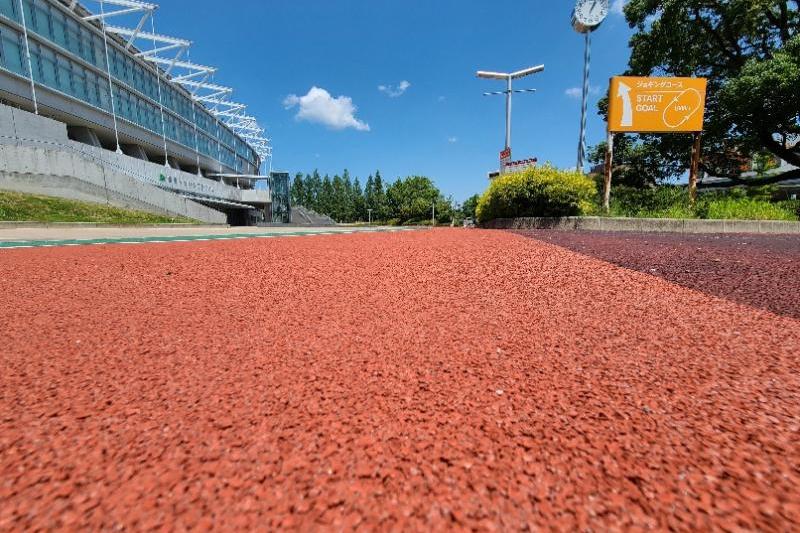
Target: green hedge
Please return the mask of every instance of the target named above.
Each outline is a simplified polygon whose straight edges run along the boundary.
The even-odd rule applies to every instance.
[[[478,221],[482,223],[499,218],[530,217],[555,217],[591,214],[593,210],[593,199],[597,193],[595,183],[588,177],[575,171],[561,170],[549,165],[532,168],[522,172],[503,175],[493,180],[486,192],[479,199],[476,211]]]

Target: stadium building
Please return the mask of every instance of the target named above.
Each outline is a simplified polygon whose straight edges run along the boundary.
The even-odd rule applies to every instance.
[[[162,213],[187,216],[206,222],[244,224],[289,222],[288,173],[271,172],[271,144],[256,119],[248,114],[245,105],[232,100],[233,89],[215,83],[216,68],[192,62],[189,57],[189,41],[156,33],[155,22],[156,5],[132,0],[99,0],[93,5],[72,0],[0,0],[0,188],[98,201]]]

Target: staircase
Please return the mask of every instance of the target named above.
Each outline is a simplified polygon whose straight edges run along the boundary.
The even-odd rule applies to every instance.
[[[337,224],[330,216],[319,214],[312,210],[301,206],[292,206],[291,211],[291,218],[290,222],[292,225],[307,226],[332,226]]]

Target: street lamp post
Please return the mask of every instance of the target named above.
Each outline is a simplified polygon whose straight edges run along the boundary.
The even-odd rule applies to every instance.
[[[497,95],[506,95],[506,107],[505,150],[508,151],[511,146],[511,115],[512,103],[511,98],[513,93],[526,93],[535,92],[535,89],[530,89],[512,90],[512,80],[522,78],[540,72],[544,70],[544,65],[540,65],[509,73],[505,73],[486,71],[477,71],[477,78],[501,80],[506,82],[506,90],[502,91],[484,93],[484,96]]]

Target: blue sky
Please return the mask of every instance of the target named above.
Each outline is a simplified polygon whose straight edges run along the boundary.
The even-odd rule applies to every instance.
[[[515,159],[534,157],[565,167],[575,165],[581,100],[569,90],[582,86],[583,38],[570,28],[571,1],[513,0],[229,0],[225,3],[209,0],[163,0],[155,18],[157,32],[192,39],[191,61],[219,67],[215,82],[236,88],[233,98],[245,104],[266,128],[273,141],[275,169],[338,174],[345,168],[363,180],[377,169],[388,179],[417,174],[432,177],[444,193],[460,201],[487,187],[486,172],[495,168],[504,140],[504,100],[502,96],[483,97],[482,92],[502,89],[501,83],[476,79],[476,69],[508,71],[544,63],[545,72],[517,83],[517,88],[536,88],[539,92],[514,97],[512,145]],[[629,53],[627,44],[631,33],[618,10],[621,0],[617,0],[607,20],[593,35],[589,145],[604,139],[604,125],[596,114],[596,100],[607,90],[608,78],[625,70]]]

